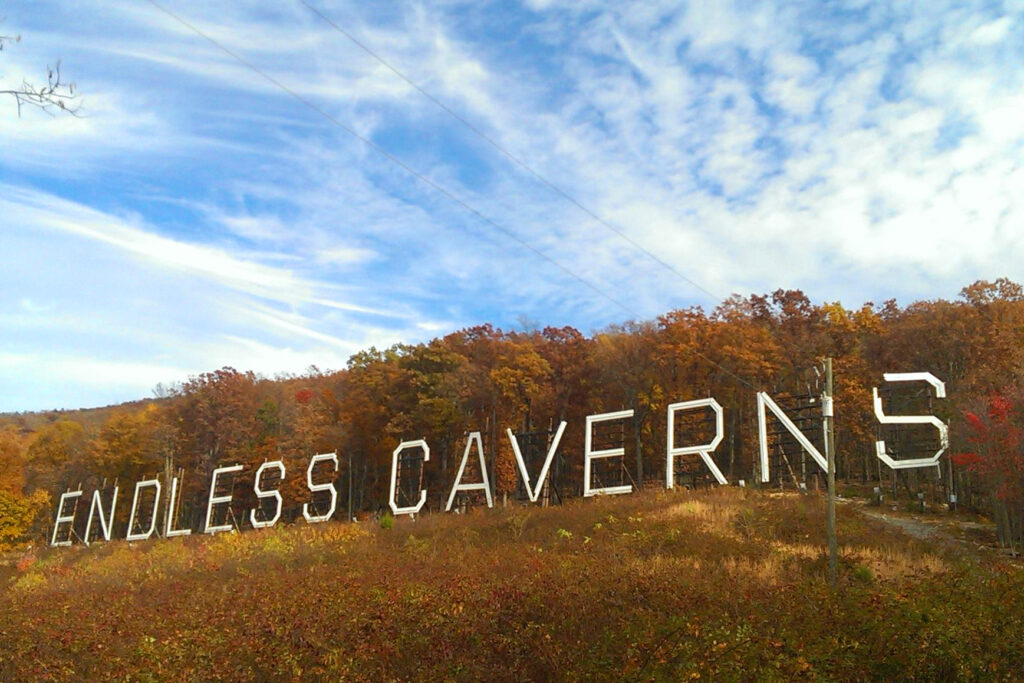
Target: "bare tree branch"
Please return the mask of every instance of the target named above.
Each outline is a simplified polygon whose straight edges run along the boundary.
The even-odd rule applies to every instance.
[[[11,96],[16,100],[19,118],[24,105],[33,106],[53,116],[56,109],[77,117],[81,106],[74,82],[67,83],[61,80],[60,61],[54,66],[48,67],[47,81],[45,85],[38,86],[27,80],[23,80],[21,86],[11,89],[0,89],[0,96],[5,95]],[[20,35],[12,36],[0,35],[0,51],[4,50],[7,44],[11,42],[20,42]]]

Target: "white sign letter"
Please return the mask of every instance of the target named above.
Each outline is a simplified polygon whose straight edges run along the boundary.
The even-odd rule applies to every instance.
[[[781,423],[824,471],[828,471],[826,459],[802,432],[795,425],[766,392],[757,392],[757,401],[760,455],[761,457],[761,476],[762,482],[769,482],[769,466],[767,436],[767,425],[766,406],[778,418]]]
[[[168,538],[179,536],[186,536],[192,533],[192,528],[178,529],[172,529],[177,516],[176,503],[177,499],[178,481],[178,477],[172,477],[172,483],[166,515],[166,522],[165,537]]]
[[[71,492],[66,492],[62,494],[60,499],[51,542],[51,546],[70,546],[72,543],[71,538],[71,534],[73,530],[74,510],[71,515],[63,515],[65,500],[80,497],[82,494],[82,490]],[[69,527],[67,539],[57,543],[57,536],[60,525],[69,521],[72,525]]]
[[[118,492],[118,488],[115,484],[111,503],[109,517],[105,515],[101,503],[99,490],[95,490],[90,507],[89,515],[85,533],[84,542],[89,546],[90,531],[94,513],[98,512],[101,532],[104,540],[109,542],[113,524]]]
[[[535,488],[531,488],[530,478],[517,440],[511,429],[506,428],[506,432],[511,443],[527,494],[531,502],[536,502],[543,488],[544,483],[548,475],[549,468],[558,447],[567,423],[562,421],[551,444],[540,472]]]
[[[257,508],[250,511],[250,519],[251,523],[254,528],[263,528],[272,527],[280,518],[282,507],[282,497],[278,490],[268,491],[264,491],[261,486],[262,475],[265,469],[272,467],[278,469],[282,482],[286,471],[283,462],[280,461],[264,462],[258,469],[255,476],[254,489],[256,495],[258,499],[269,498],[276,498],[276,509],[274,514],[271,519],[262,521],[258,520],[256,514]]]
[[[613,495],[630,493],[633,489],[632,484],[599,488],[597,489],[591,488],[591,463],[593,459],[614,457],[626,455],[624,447],[619,447],[597,451],[592,450],[593,434],[593,427],[596,423],[628,418],[633,416],[634,411],[630,409],[621,411],[587,416],[586,423],[584,462],[584,497],[604,494]]]
[[[217,479],[220,474],[233,473],[243,470],[242,464],[237,465],[218,468],[213,471],[211,478],[210,491],[204,533],[214,534],[223,531],[230,531],[232,527],[230,523],[219,525],[211,526],[212,514],[214,506],[222,503],[229,503],[232,499],[232,490],[227,495],[219,496],[215,495],[217,487]]]
[[[481,433],[477,431],[470,434],[466,444],[465,451],[446,506],[446,512],[451,510],[455,496],[458,491],[469,491],[484,490],[488,508],[493,508],[493,503],[482,445]],[[472,443],[476,443],[479,457],[479,464],[482,475],[482,482],[462,485],[461,481],[470,453]]]
[[[876,440],[876,456],[892,469],[904,469],[937,466],[939,459],[948,447],[948,426],[933,415],[920,415],[888,416],[884,414],[881,399],[875,386],[873,392],[874,411],[880,424],[931,424],[939,431],[940,447],[931,457],[902,460],[895,460],[886,453],[885,440]],[[883,373],[883,379],[887,382],[925,381],[933,387],[937,398],[946,398],[945,384],[929,372],[917,372],[913,373]]]
[[[419,501],[415,506],[399,507],[396,498],[397,474],[398,458],[401,452],[407,448],[418,447],[423,451],[424,457],[424,462],[429,461],[430,453],[429,447],[425,440],[418,440],[400,443],[393,452],[392,465],[390,483],[390,491],[389,504],[395,516],[406,514],[415,514],[419,512],[426,500],[427,495],[426,490],[421,490]]]
[[[328,511],[321,515],[311,515],[309,511],[310,503],[303,504],[303,517],[310,523],[322,522],[330,519],[335,512],[337,493],[333,481],[315,485],[312,480],[312,472],[316,463],[323,461],[331,461],[334,465],[334,472],[338,471],[338,461],[336,452],[325,454],[317,454],[312,457],[307,468],[307,486],[311,492],[330,491],[330,505]],[[282,467],[282,478],[283,476],[283,465]]]
[[[667,409],[667,443],[666,488],[674,488],[674,457],[685,455],[698,454],[704,462],[720,485],[726,485],[728,482],[710,455],[722,441],[724,436],[724,427],[723,410],[719,403],[713,398],[703,399],[676,403],[669,405]],[[709,406],[714,411],[716,418],[716,431],[715,436],[709,444],[698,446],[676,447],[674,426],[676,412]]]
[[[135,489],[126,540],[130,541],[143,540],[150,538],[156,527],[156,522],[157,512],[161,491],[161,483],[156,479],[137,482]],[[155,495],[149,529],[141,533],[133,533],[139,499],[141,490],[150,487],[155,487]]]

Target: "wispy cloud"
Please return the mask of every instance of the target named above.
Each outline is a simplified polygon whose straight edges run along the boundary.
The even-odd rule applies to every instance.
[[[486,321],[512,326],[520,316],[587,329],[676,306],[717,304],[546,187],[299,4],[271,5],[254,0],[222,6],[190,1],[167,6],[222,44],[465,201],[504,229],[479,220],[148,3],[39,3],[11,8],[7,21],[26,37],[3,61],[4,76],[18,76],[59,57],[87,96],[86,119],[23,117],[1,107],[0,283],[17,303],[0,311],[1,352],[23,359],[25,383],[47,356],[138,364],[192,370],[223,364],[294,372],[321,357],[340,367],[347,353],[367,345],[420,340],[457,326]],[[383,6],[325,0],[316,6],[495,141],[651,252],[716,295],[794,287],[851,305],[870,299],[951,296],[975,278],[1024,278],[1024,170],[1024,26],[1022,8],[963,2],[907,3],[601,3],[398,2]]]
[[[316,292],[331,289],[329,283],[318,283],[297,276],[289,270],[239,258],[222,249],[170,238],[127,224],[116,218],[44,193],[0,184],[0,205],[8,216],[16,219],[22,217],[36,229],[49,229],[101,242],[117,248],[157,266],[182,271],[261,298],[294,305],[312,303],[361,312],[388,315],[393,313],[328,300]]]

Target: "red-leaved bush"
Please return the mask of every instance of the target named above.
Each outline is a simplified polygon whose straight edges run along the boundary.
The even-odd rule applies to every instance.
[[[1013,388],[990,394],[973,409],[963,412],[969,450],[953,455],[953,462],[971,473],[976,482],[993,496],[993,511],[1002,541],[1012,548],[1019,549],[1024,541],[1024,394],[1020,389]]]

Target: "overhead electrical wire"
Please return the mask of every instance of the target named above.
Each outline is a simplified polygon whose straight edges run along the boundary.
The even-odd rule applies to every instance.
[[[709,296],[716,302],[721,301],[723,297],[718,296],[677,269],[609,222],[512,153],[499,143],[419,85],[365,44],[306,0],[297,0],[304,6],[411,87],[530,175],[553,192],[572,204],[589,217],[607,229],[691,286]]]
[[[154,0],[149,0],[150,3],[233,58],[358,140],[383,156],[423,183],[435,190],[516,242],[557,267],[565,273],[607,299],[631,315],[641,317],[637,312],[524,240],[513,232],[488,217],[446,188],[413,168],[368,138],[347,125],[319,106],[239,55],[173,12],[165,8]]]
[[[185,19],[155,0],[147,0],[151,5],[200,37],[325,119],[361,142],[429,187],[530,251],[547,261],[572,278],[606,299],[637,319],[642,320],[643,316],[599,287],[548,255],[484,214],[448,189],[413,168],[365,136],[341,121],[318,105],[218,41]],[[752,384],[699,351],[694,349],[689,351],[749,388],[757,390]]]

